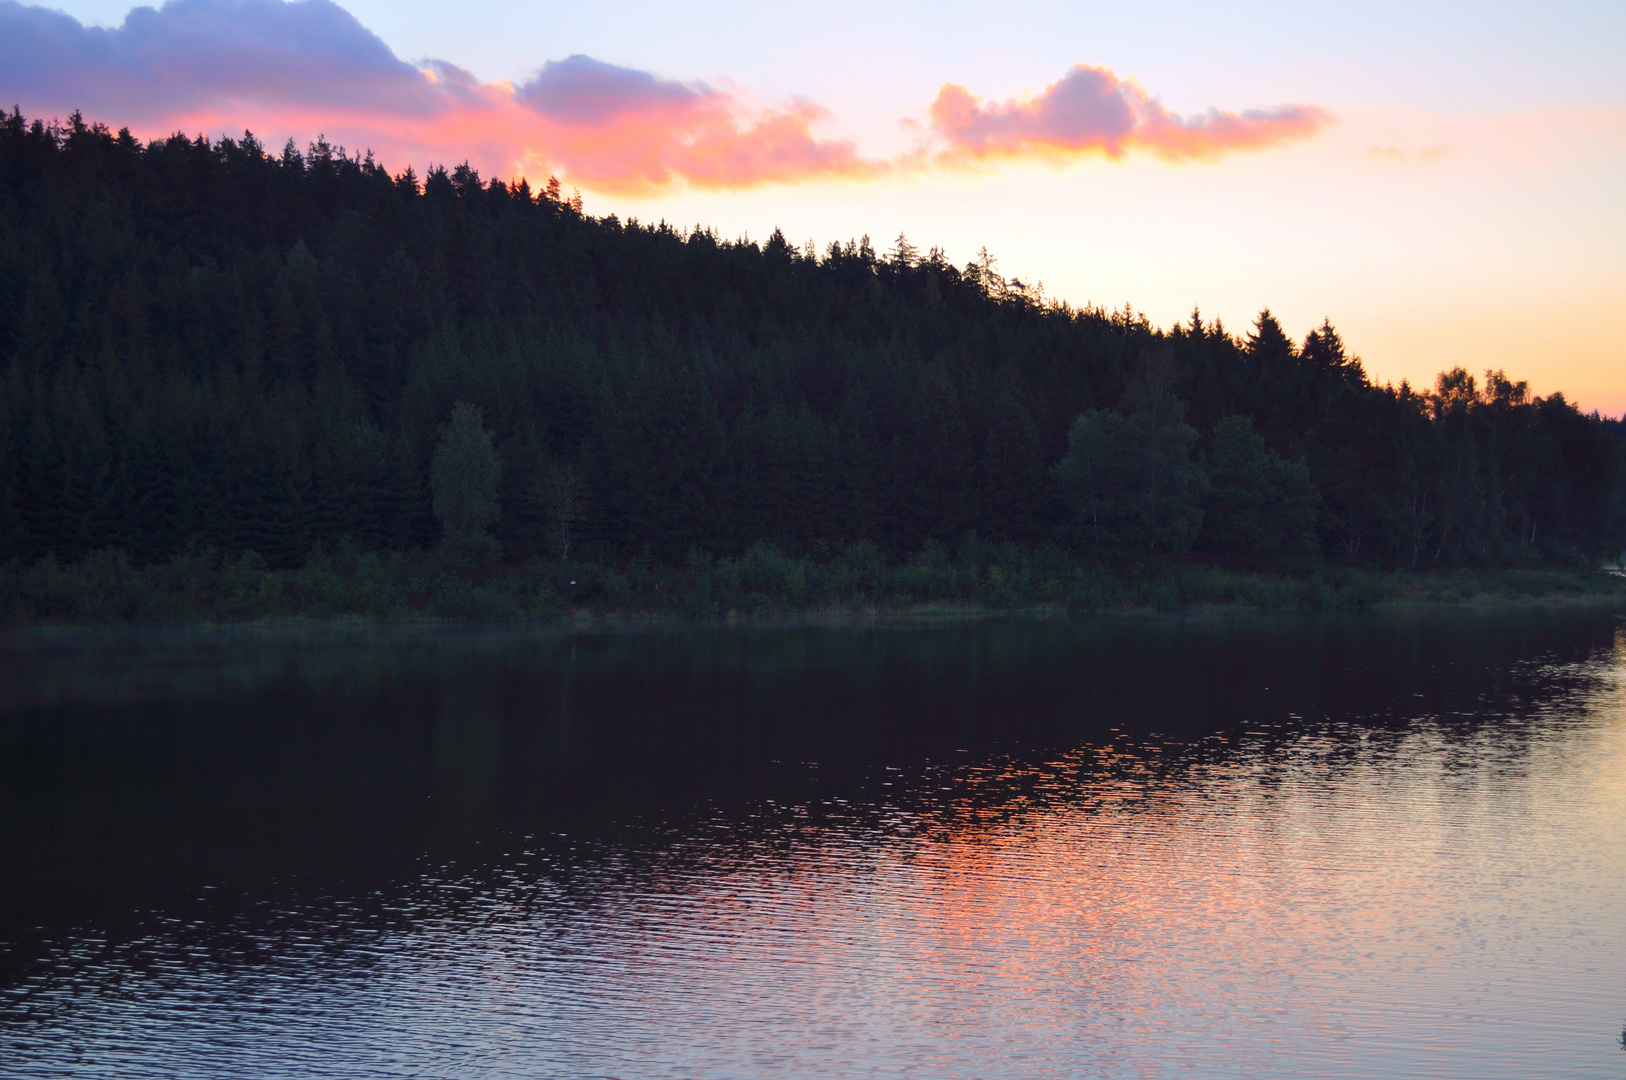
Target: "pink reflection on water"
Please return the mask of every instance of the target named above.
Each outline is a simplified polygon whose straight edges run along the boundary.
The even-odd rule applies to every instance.
[[[1620,804],[1616,770],[1595,767],[1626,754],[1618,699],[1612,721],[1564,743],[1514,742],[1489,734],[1463,747],[1426,728],[1388,739],[1337,732],[1270,741],[1167,766],[1154,748],[1085,750],[1038,766],[995,765],[933,775],[921,787],[944,789],[810,829],[787,812],[701,869],[676,859],[622,898],[614,932],[593,934],[600,958],[624,962],[630,979],[604,1001],[613,1011],[636,999],[652,1018],[688,1011],[697,1043],[732,1061],[744,1050],[839,1073],[844,1063],[930,1059],[975,1071],[1065,1074],[1068,1061],[1134,1059],[1147,1074],[1180,1074],[1182,1055],[1269,1067],[1309,1058],[1317,1074],[1366,1073],[1387,1059],[1418,1075],[1454,1074],[1495,1048],[1532,1063],[1597,1020],[1538,992],[1557,966],[1580,965],[1599,944],[1620,959],[1620,942],[1579,941],[1550,899],[1569,879],[1616,912],[1626,897],[1619,871],[1599,881],[1600,836],[1575,835],[1573,812],[1580,803]],[[1576,990],[1606,1011],[1612,986],[1595,973]],[[1626,859],[1619,831],[1603,846]]]

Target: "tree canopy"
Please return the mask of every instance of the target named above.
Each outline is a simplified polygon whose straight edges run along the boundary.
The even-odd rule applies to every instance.
[[[884,256],[865,238],[815,252],[776,235],[764,245],[722,239],[709,230],[587,216],[558,190],[483,178],[467,166],[398,172],[324,142],[269,153],[257,140],[172,137],[148,143],[80,119],[48,125],[14,113],[0,120],[0,559],[74,558],[112,546],[142,563],[189,550],[252,551],[283,567],[343,538],[378,551],[429,547],[444,535],[432,460],[455,402],[477,408],[503,468],[492,475],[501,517],[486,516],[507,560],[559,554],[560,508],[535,493],[571,476],[566,548],[600,560],[684,560],[692,548],[733,555],[764,539],[796,552],[869,539],[881,552],[912,553],[973,531],[990,542],[1092,544],[1107,558],[1152,549],[1247,562],[1303,546],[1309,557],[1395,567],[1611,558],[1626,541],[1626,443],[1619,423],[1582,413],[1558,394],[1540,399],[1502,373],[1446,372],[1432,389],[1373,384],[1329,322],[1296,343],[1268,311],[1242,337],[1200,317],[1162,331],[1136,312],[1071,307],[999,274],[987,250],[962,269],[900,237]],[[1116,453],[1117,532],[1085,535],[1073,462],[1083,443]],[[1141,357],[1158,358],[1153,388]]]
[[[490,432],[485,429],[481,407],[460,401],[453,407],[450,422],[442,428],[431,464],[430,477],[433,510],[445,529],[441,544],[454,563],[477,565],[494,561],[500,554],[500,547],[487,530],[502,518],[497,488],[503,466]]]

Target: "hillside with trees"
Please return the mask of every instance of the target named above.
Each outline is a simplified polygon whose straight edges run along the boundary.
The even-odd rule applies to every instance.
[[[206,553],[297,568],[316,550],[413,553],[437,547],[467,568],[541,560],[672,566],[739,555],[756,544],[815,561],[866,543],[886,562],[975,542],[1061,551],[1080,567],[1171,560],[1247,569],[1589,566],[1626,549],[1626,439],[1620,425],[1496,372],[1445,371],[1432,388],[1374,384],[1329,322],[1296,341],[1267,310],[1242,334],[1199,316],[1163,331],[1135,312],[1068,307],[1001,273],[987,254],[961,268],[900,238],[881,252],[866,238],[816,251],[774,234],[763,243],[586,213],[558,190],[484,179],[466,167],[397,172],[324,143],[272,153],[253,139],[170,138],[148,143],[79,119],[50,126],[14,113],[0,121],[0,565],[69,562],[112,549],[135,567]]]

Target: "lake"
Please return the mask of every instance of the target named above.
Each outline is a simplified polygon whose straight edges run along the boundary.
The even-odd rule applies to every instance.
[[[0,1075],[139,1077],[1626,1077],[1626,623],[1605,609],[1531,608],[1328,616],[812,623],[555,629],[192,630],[29,633],[0,639]]]

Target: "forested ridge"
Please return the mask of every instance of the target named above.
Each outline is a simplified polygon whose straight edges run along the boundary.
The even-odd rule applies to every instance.
[[[299,566],[315,547],[415,552],[442,540],[430,479],[436,448],[458,402],[474,405],[500,459],[494,532],[504,562],[561,557],[547,492],[570,478],[572,558],[679,565],[696,553],[734,556],[760,540],[805,557],[868,541],[892,559],[911,559],[931,541],[1058,545],[1086,561],[1185,559],[1234,566],[1346,564],[1386,569],[1598,562],[1626,548],[1626,441],[1620,422],[1582,413],[1557,393],[1541,399],[1502,373],[1445,372],[1430,389],[1373,384],[1329,323],[1296,342],[1267,311],[1242,335],[1199,317],[1162,331],[1139,314],[1054,304],[983,259],[959,268],[900,239],[878,253],[867,239],[812,251],[775,235],[760,243],[588,214],[558,191],[483,179],[467,167],[398,173],[324,143],[270,153],[252,138],[138,140],[80,120],[47,125],[14,112],[0,121],[0,564],[73,559],[114,547],[138,565],[192,552],[257,553],[272,566]]]

